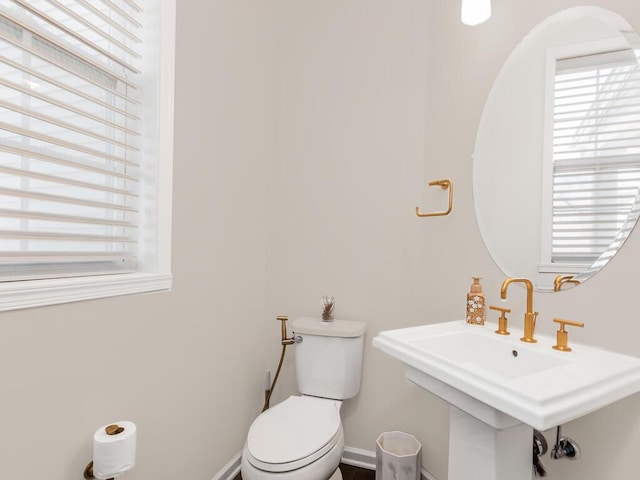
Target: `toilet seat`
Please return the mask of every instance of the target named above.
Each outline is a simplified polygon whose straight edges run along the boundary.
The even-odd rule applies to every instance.
[[[253,423],[249,431],[245,451],[248,461],[258,469],[271,472],[285,472],[301,468],[321,458],[335,446],[343,436],[339,412],[341,405],[340,401],[304,396],[292,396],[261,414]]]

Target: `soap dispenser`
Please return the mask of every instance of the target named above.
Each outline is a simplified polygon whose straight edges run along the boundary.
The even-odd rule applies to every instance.
[[[482,287],[480,284],[480,277],[473,277],[473,282],[471,286],[470,291],[467,296],[466,317],[466,322],[470,324],[484,325],[485,319],[485,298],[482,292]]]

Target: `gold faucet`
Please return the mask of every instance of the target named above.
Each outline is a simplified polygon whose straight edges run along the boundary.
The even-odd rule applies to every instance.
[[[568,284],[579,285],[580,281],[574,279],[573,275],[558,275],[554,280],[554,292],[560,291],[562,288],[563,284]]]
[[[523,278],[507,278],[503,283],[501,287],[500,298],[504,300],[507,298],[507,288],[512,283],[524,283],[527,289],[527,299],[526,312],[524,316],[524,336],[519,340],[529,343],[535,343],[538,341],[534,338],[535,326],[538,312],[533,312],[533,284],[529,279]]]

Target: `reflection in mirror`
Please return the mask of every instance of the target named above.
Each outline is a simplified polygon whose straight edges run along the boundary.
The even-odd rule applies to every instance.
[[[558,291],[580,284],[602,268],[618,250],[635,225],[639,213],[640,169],[640,71],[638,65],[638,37],[625,20],[618,15],[598,7],[576,7],[553,15],[536,27],[512,53],[498,76],[487,101],[479,127],[474,155],[474,200],[481,233],[493,258],[506,275],[531,278],[538,291]]]

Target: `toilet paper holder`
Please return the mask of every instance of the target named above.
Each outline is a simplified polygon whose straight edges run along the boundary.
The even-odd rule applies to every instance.
[[[105,433],[108,435],[116,435],[123,432],[126,429],[116,424],[112,424],[105,427]],[[93,460],[87,464],[84,470],[83,475],[84,479],[89,480],[95,479],[93,472]],[[106,480],[114,480],[112,477]]]

